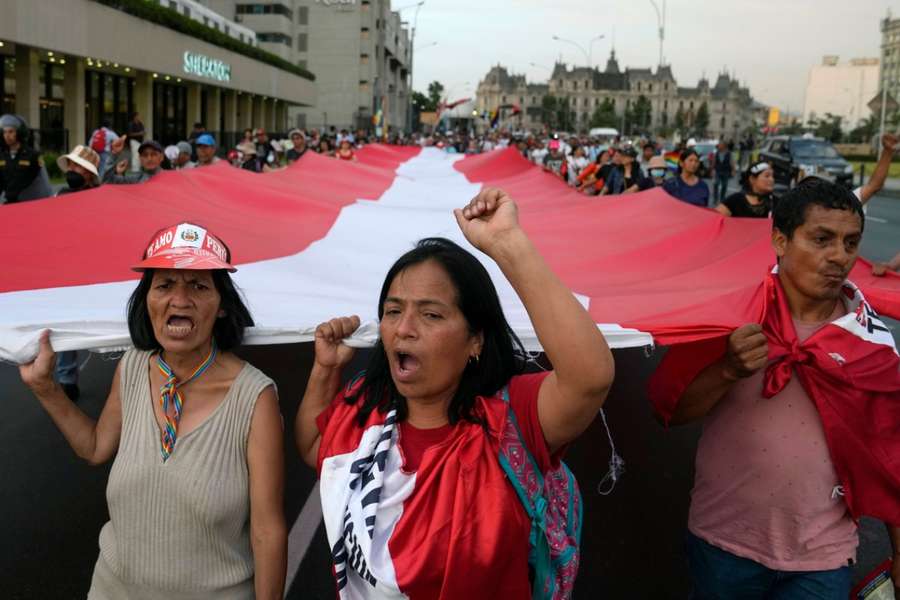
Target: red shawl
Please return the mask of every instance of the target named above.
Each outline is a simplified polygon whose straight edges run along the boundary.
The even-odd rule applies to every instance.
[[[762,395],[769,399],[782,390],[795,372],[810,399],[814,402],[821,418],[832,461],[843,488],[845,501],[852,516],[867,515],[900,526],[900,360],[890,332],[866,301],[857,287],[847,280],[842,288],[848,314],[824,326],[802,343],[798,342],[786,296],[777,274],[773,271],[758,288],[753,303],[753,314],[758,315],[769,344],[769,364],[766,370]],[[726,349],[727,335],[682,345],[670,350],[650,380],[648,394],[656,410],[668,423],[683,392],[702,370],[722,357]]]

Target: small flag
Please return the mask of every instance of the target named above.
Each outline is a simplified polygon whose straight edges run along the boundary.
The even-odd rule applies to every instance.
[[[678,170],[680,155],[679,151],[671,151],[664,154],[664,158],[669,169],[674,171]]]

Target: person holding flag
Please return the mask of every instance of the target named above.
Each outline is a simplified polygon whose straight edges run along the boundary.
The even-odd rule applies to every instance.
[[[549,153],[543,159],[543,167],[544,171],[550,172],[564,181],[567,181],[568,162],[566,157],[561,148],[561,142],[557,139],[551,139],[548,145]]]
[[[679,159],[679,172],[676,176],[666,180],[662,186],[665,191],[674,197],[689,204],[701,207],[707,207],[710,195],[709,186],[697,175],[700,165],[699,155],[695,149],[689,147],[681,153]]]
[[[537,478],[557,472],[564,447],[582,433],[596,416],[613,381],[613,355],[589,314],[550,269],[518,223],[516,203],[500,189],[485,189],[454,215],[464,237],[496,262],[525,305],[553,370],[523,375],[523,348],[507,322],[489,273],[477,258],[448,239],[426,238],[395,262],[385,278],[378,304],[380,336],[365,372],[341,390],[341,373],[355,352],[345,342],[361,324],[357,316],[331,319],[316,328],[314,365],[294,424],[298,449],[305,462],[318,470],[325,523],[340,599],[418,598],[447,599],[492,597],[523,600],[542,596],[541,574],[552,564],[537,541],[536,554],[547,558],[535,566],[535,596],[529,578],[529,542],[547,534],[534,529],[503,460],[508,441],[515,441],[515,463],[532,465]],[[581,506],[577,490],[567,498],[555,496],[546,500],[554,507]],[[577,565],[568,564],[563,585],[574,583]],[[533,517],[549,529],[552,522],[543,515]]]
[[[254,323],[228,273],[234,271],[226,243],[198,225],[183,223],[156,232],[135,269],[143,274],[128,303],[128,324],[134,349],[126,351],[116,369],[109,394],[98,420],[92,419],[67,398],[60,385],[53,380],[54,354],[49,330],[42,333],[38,355],[32,362],[20,366],[21,376],[79,457],[95,466],[114,459],[107,488],[110,519],[100,532],[100,551],[87,598],[94,600],[130,598],[258,599],[281,600],[285,578],[286,532],[283,510],[283,427],[273,380],[230,352],[242,342],[244,329]]]
[[[661,420],[672,425],[703,419],[688,522],[688,555],[696,598],[773,598],[846,600],[858,541],[856,520],[863,514],[886,521],[894,552],[892,583],[900,591],[900,426],[900,364],[892,334],[848,277],[857,258],[865,219],[859,199],[845,187],[812,177],[786,193],[774,209],[772,239],[778,264],[762,281],[748,307],[748,321],[728,334],[671,347],[651,379],[648,393]]]

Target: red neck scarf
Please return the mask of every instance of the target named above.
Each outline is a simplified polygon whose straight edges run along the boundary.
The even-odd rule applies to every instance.
[[[842,289],[842,299],[848,313],[825,325],[802,343],[797,338],[786,295],[775,269],[758,289],[750,312],[759,315],[769,344],[769,364],[766,370],[762,395],[770,399],[783,389],[795,374],[820,415],[833,464],[843,487],[844,498],[852,516],[868,515],[900,526],[900,360],[891,334],[855,285],[847,280]],[[667,420],[671,417],[684,390],[702,370],[722,357],[727,343],[727,335],[685,344],[670,350],[650,380],[648,394],[658,413]]]
[[[771,274],[765,282],[766,307],[763,328],[769,343],[769,365],[765,372],[763,396],[770,399],[783,389],[795,372],[820,414],[833,464],[842,484],[846,503],[854,517],[866,514],[900,526],[900,361],[890,331],[867,303],[858,288],[848,281],[843,285],[841,298],[848,313],[825,325],[802,343],[798,341],[785,292],[777,275]]]

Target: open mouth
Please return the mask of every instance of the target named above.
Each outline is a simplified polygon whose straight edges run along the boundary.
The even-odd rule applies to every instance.
[[[194,322],[190,317],[182,315],[172,315],[167,319],[166,326],[167,332],[172,338],[180,339],[188,336],[194,328]]]
[[[415,375],[420,368],[421,364],[418,358],[412,354],[404,352],[398,352],[395,354],[396,374],[401,381],[406,381]]]

